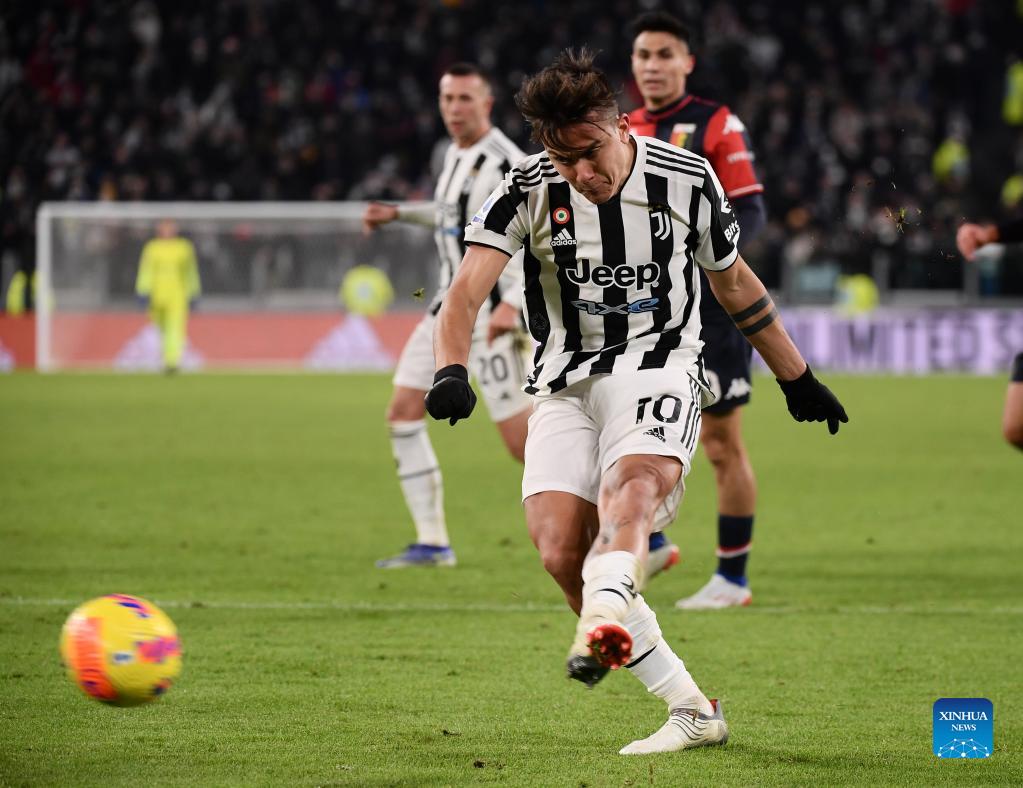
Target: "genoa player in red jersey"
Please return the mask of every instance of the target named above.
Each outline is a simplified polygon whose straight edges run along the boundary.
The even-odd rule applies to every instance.
[[[763,185],[757,180],[749,137],[741,121],[725,105],[688,94],[685,82],[695,67],[688,30],[679,20],[666,12],[649,12],[633,20],[632,71],[645,105],[629,114],[634,134],[657,137],[709,159],[733,207],[740,226],[740,250],[766,225]],[[752,597],[746,578],[746,564],[751,543],[756,496],[755,478],[741,434],[741,407],[751,399],[751,347],[712,293],[705,275],[701,270],[701,310],[703,354],[707,375],[719,398],[716,404],[704,409],[701,443],[715,471],[718,494],[718,568],[708,583],[692,596],[677,601],[681,609],[709,609],[747,605]],[[677,561],[678,549],[661,534],[651,535],[648,577]]]

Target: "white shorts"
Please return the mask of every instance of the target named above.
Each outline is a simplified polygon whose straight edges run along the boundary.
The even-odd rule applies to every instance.
[[[497,337],[488,347],[485,335],[477,330],[470,349],[469,370],[476,380],[477,389],[493,421],[501,422],[530,407],[532,398],[521,390],[530,366],[528,342],[514,332]],[[433,350],[434,315],[427,314],[417,325],[402,351],[393,379],[393,385],[425,391],[432,386],[436,369]]]
[[[659,529],[675,519],[701,428],[701,389],[685,371],[674,370],[649,370],[591,377],[551,396],[538,399],[529,421],[522,491],[523,500],[531,495],[546,491],[568,492],[596,505],[602,476],[618,459],[628,455],[656,455],[677,457],[684,466],[679,482],[657,513],[656,524]]]

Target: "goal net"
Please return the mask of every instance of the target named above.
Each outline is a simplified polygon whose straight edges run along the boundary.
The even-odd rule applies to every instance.
[[[389,368],[436,287],[437,261],[430,229],[395,221],[366,238],[360,226],[364,203],[259,203],[47,203],[37,215],[37,368],[46,371],[81,368],[144,370],[161,368],[160,337],[135,289],[143,245],[156,235],[157,223],[170,218],[195,247],[202,293],[189,316],[182,368],[369,370]],[[356,288],[370,287],[368,309],[345,310],[341,289],[347,275]],[[394,296],[385,313],[375,315],[373,307],[384,307],[388,292]]]

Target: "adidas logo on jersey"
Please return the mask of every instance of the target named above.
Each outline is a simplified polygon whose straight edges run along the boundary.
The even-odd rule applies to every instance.
[[[572,246],[576,246],[577,244],[576,240],[569,233],[567,228],[562,228],[554,237],[550,242],[551,247]]]
[[[663,427],[654,427],[642,433],[645,435],[649,435],[654,437],[661,441],[662,443],[666,443],[665,433]]]

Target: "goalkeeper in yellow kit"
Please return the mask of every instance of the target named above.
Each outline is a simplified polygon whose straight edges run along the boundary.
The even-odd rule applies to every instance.
[[[142,251],[136,283],[136,294],[147,303],[150,318],[161,333],[163,364],[166,372],[177,372],[183,354],[187,333],[187,323],[190,307],[200,295],[200,282],[195,250],[191,241],[178,235],[178,228],[174,220],[162,220],[157,227],[157,237],[147,242]]]

